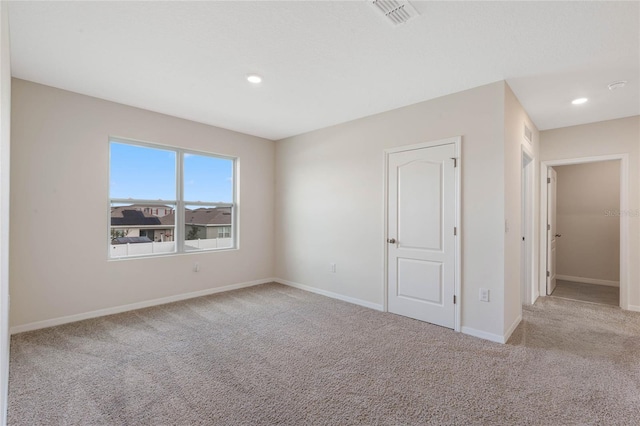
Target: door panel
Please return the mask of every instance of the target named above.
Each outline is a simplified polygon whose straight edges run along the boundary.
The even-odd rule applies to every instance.
[[[398,239],[400,247],[442,251],[441,217],[442,213],[441,209],[443,173],[442,168],[442,163],[427,161],[412,161],[412,162],[398,166],[398,202],[399,206],[398,229]],[[430,185],[424,185],[424,182],[430,182]]]
[[[442,263],[422,260],[398,258],[398,297],[413,299],[420,301],[442,305],[443,290]]]
[[[456,207],[454,158],[456,154],[455,143],[390,154],[388,160],[388,236],[390,242],[388,246],[388,308],[390,312],[451,328],[455,326],[455,312],[453,300],[455,289],[455,239],[454,232]]]
[[[556,284],[556,246],[557,242],[556,237],[556,215],[557,181],[557,173],[553,168],[549,167],[548,170],[548,211],[547,218],[548,220],[547,235],[548,242],[547,247],[548,252],[547,255],[547,295],[550,295],[555,290]]]

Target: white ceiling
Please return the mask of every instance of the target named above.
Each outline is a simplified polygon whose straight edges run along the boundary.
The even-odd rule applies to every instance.
[[[13,2],[9,5],[13,76],[31,81],[271,139],[279,139],[505,79],[541,130],[640,114],[640,2],[411,2],[422,15],[395,28],[363,0],[352,1],[226,2]],[[258,73],[265,79],[258,88],[250,85],[244,77],[249,73]],[[614,80],[628,80],[626,88],[611,92],[606,85]],[[591,100],[578,108],[569,101],[583,95]]]

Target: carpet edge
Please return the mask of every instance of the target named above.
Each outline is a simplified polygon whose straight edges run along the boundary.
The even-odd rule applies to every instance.
[[[274,278],[273,280],[278,283],[302,290],[332,298],[379,311],[384,311],[383,305],[370,302],[364,300],[351,297],[332,292],[291,281],[279,278]]]
[[[37,330],[64,324],[110,315],[141,309],[199,297],[264,284],[278,281],[274,278],[263,279],[234,284],[170,296],[139,302],[91,311],[83,313],[43,320],[10,327],[10,334],[12,335],[24,332]]]

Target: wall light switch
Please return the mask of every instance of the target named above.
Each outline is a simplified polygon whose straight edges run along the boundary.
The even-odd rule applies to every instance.
[[[479,296],[480,301],[485,302],[489,302],[489,289],[487,289],[481,288],[480,291],[480,298]]]
[[[330,272],[335,273],[336,273],[336,264],[334,263],[330,263]]]

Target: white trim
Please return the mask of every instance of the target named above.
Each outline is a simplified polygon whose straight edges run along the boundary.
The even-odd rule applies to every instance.
[[[278,278],[274,278],[273,281],[285,285],[302,290],[350,303],[379,311],[384,311],[383,305],[370,302],[364,300],[351,297],[328,291],[291,281]]]
[[[410,145],[405,145],[393,148],[384,149],[384,153],[387,154],[402,152],[427,148],[450,144],[458,144],[461,140],[461,136],[452,137],[438,140],[428,142],[424,142]]]
[[[535,266],[536,262],[535,245],[535,189],[535,158],[527,146],[521,143],[521,215],[523,219],[521,226],[525,240],[522,249],[521,257],[525,260],[521,267],[521,279],[524,279],[524,304],[532,305],[538,297],[538,289],[535,283]],[[526,165],[522,164],[526,158],[528,161]],[[529,276],[525,273],[529,270]],[[524,210],[528,206],[528,211]]]
[[[108,140],[123,144],[131,144],[145,147],[154,148],[170,151],[174,151],[178,149],[190,154],[210,156],[214,156],[232,160],[238,157],[230,155],[216,152],[196,150],[190,148],[186,148],[181,146],[157,142],[155,141],[149,141],[138,139],[134,139],[126,136],[108,135]]]
[[[385,151],[383,157],[383,175],[382,179],[383,191],[382,213],[383,217],[383,233],[382,240],[383,248],[382,252],[383,278],[382,292],[383,308],[383,312],[388,312],[388,244],[386,240],[389,236],[388,221],[388,194],[389,192],[387,183],[389,174],[388,168],[389,158],[389,153]]]
[[[501,343],[506,343],[511,336],[522,320],[522,315],[519,315],[505,333],[503,337],[503,342]]]
[[[462,161],[462,136],[457,136],[454,143],[456,148],[457,166],[454,171],[455,175],[455,212],[455,225],[457,231],[455,241],[455,287],[456,303],[454,307],[455,313],[454,331],[460,332],[461,326],[462,280],[462,237],[463,233],[461,213],[462,209],[462,192],[461,185],[462,179],[461,175]]]
[[[388,312],[388,244],[386,241],[388,237],[388,162],[390,154],[450,144],[454,144],[457,166],[454,170],[455,176],[455,226],[457,230],[457,234],[455,238],[455,263],[454,294],[456,298],[456,302],[454,306],[454,331],[461,332],[462,274],[462,256],[461,243],[462,239],[461,202],[461,196],[462,136],[456,136],[448,138],[433,141],[397,147],[384,150],[383,167],[384,172],[383,181],[383,195],[384,223],[382,243],[383,247],[383,312]]]
[[[531,143],[526,143],[528,144],[521,143],[521,151],[522,151],[533,161],[534,161],[536,157],[535,156],[532,149]]]
[[[73,322],[131,311],[199,297],[258,285],[268,283],[275,282],[274,277],[265,279],[235,284],[182,294],[156,299],[124,305],[88,312],[50,319],[49,320],[39,321],[11,327],[10,333],[14,334],[46,328]]]
[[[604,286],[617,287],[621,286],[619,281],[606,280],[582,277],[571,276],[556,274],[556,279],[561,280],[582,283],[600,285]]]
[[[216,251],[218,249],[186,250],[185,245],[186,238],[185,231],[185,206],[207,206],[231,208],[232,212],[231,235],[232,247],[229,249],[238,249],[237,231],[233,231],[238,227],[238,187],[237,182],[238,164],[239,158],[192,150],[178,147],[133,140],[110,136],[108,140],[108,170],[107,179],[108,187],[111,188],[111,180],[112,148],[113,144],[125,145],[162,151],[173,152],[175,156],[175,200],[159,200],[115,198],[108,197],[107,234],[109,238],[112,229],[111,220],[111,210],[112,204],[123,204],[127,203],[143,205],[174,206],[175,212],[173,230],[173,240],[175,244],[174,252],[161,253],[166,256],[205,251]],[[192,155],[232,161],[232,195],[233,199],[231,203],[225,202],[190,201],[184,199],[184,164],[186,155]],[[137,258],[155,257],[159,254],[146,254],[123,257]],[[107,260],[119,259],[119,257],[111,257],[111,245],[107,243]],[[137,226],[127,226],[132,229]],[[121,225],[117,227],[124,227],[127,225]]]
[[[468,335],[491,341],[496,343],[505,344],[511,336],[522,320],[522,316],[520,314],[512,324],[502,336],[484,331],[465,326],[461,327],[461,332]]]
[[[630,290],[629,280],[630,250],[629,216],[625,215],[620,218],[620,306],[624,309],[628,309],[629,303],[629,299],[628,294]],[[624,154],[621,159],[620,168],[620,201],[621,211],[627,211],[629,208],[629,174],[628,155]]]
[[[539,269],[538,280],[538,290],[539,296],[547,296],[547,277],[546,273],[547,267],[547,232],[548,198],[548,189],[547,185],[548,171],[548,166],[541,160],[540,167],[540,194],[539,205],[540,209],[539,214],[539,242],[538,265]]]
[[[465,326],[461,326],[461,332],[468,335],[497,343],[504,344],[504,337],[496,334],[490,333],[480,330]]]
[[[632,305],[628,305],[628,309],[629,311],[640,312],[640,306]]]
[[[10,172],[13,167],[10,160],[11,142],[11,62],[9,31],[8,3],[3,1],[0,5],[0,62],[2,62],[0,69],[0,183],[0,425],[7,425],[9,372],[10,356],[9,314],[10,306],[10,280],[9,276],[10,266],[10,243],[9,239],[11,218],[10,209]]]
[[[620,161],[620,211],[627,211],[629,207],[629,157],[628,153],[566,159],[541,161],[540,166],[541,170],[540,203],[540,262],[539,287],[541,295],[546,295],[546,266],[547,244],[546,226],[547,208],[547,169],[554,166],[569,165],[605,161]],[[631,310],[628,304],[629,282],[630,249],[629,220],[629,215],[621,215],[620,220],[620,308]]]

